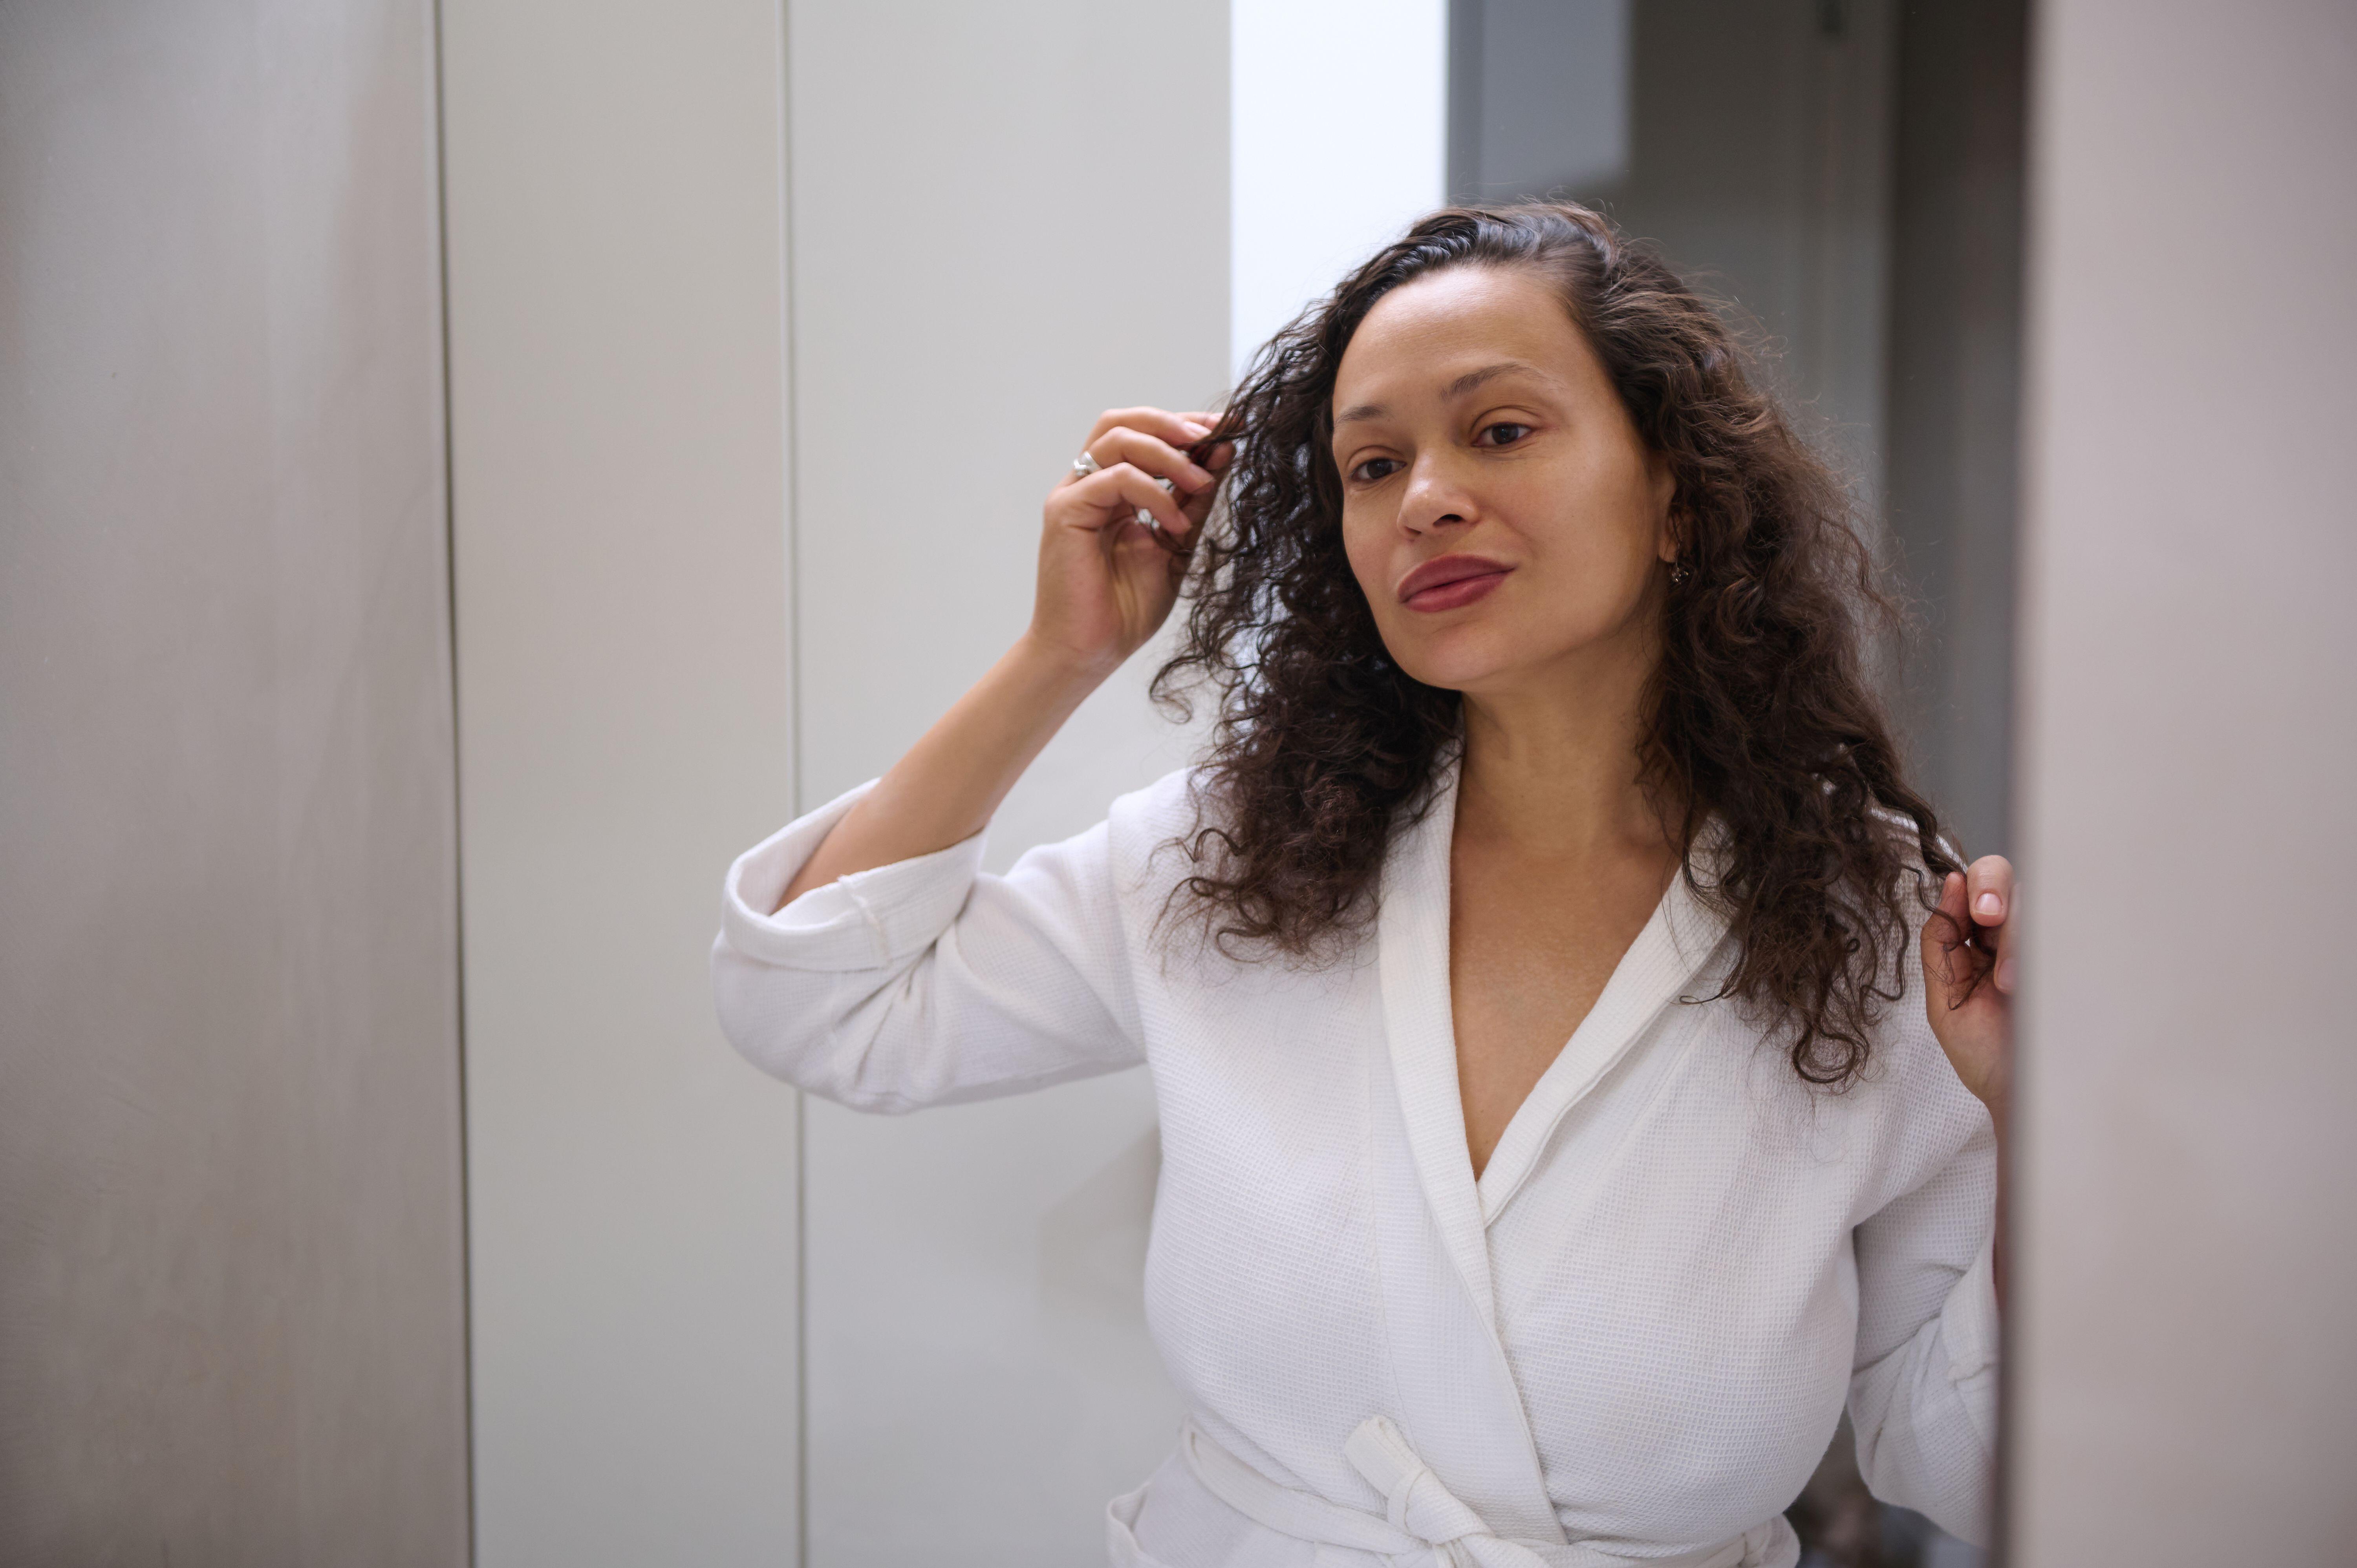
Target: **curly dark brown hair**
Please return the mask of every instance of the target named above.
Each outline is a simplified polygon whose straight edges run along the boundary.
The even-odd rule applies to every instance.
[[[1727,913],[1741,951],[1720,991],[1761,1008],[1801,1077],[1816,1085],[1846,1085],[1865,1066],[1881,1004],[1900,999],[1908,914],[1953,868],[1931,805],[1906,784],[1887,720],[1861,667],[1865,615],[1888,613],[1841,478],[1795,435],[1721,319],[1648,248],[1626,241],[1598,213],[1569,204],[1445,209],[1419,221],[1279,333],[1254,359],[1212,439],[1236,442],[1222,502],[1194,551],[1183,645],[1155,676],[1156,697],[1184,710],[1186,689],[1207,682],[1218,691],[1217,724],[1197,779],[1198,826],[1178,843],[1196,868],[1176,888],[1217,940],[1308,959],[1370,922],[1377,876],[1394,833],[1431,809],[1435,777],[1459,738],[1459,694],[1414,681],[1390,659],[1343,550],[1341,483],[1331,452],[1333,389],[1343,351],[1376,301],[1408,281],[1452,267],[1528,268],[1550,281],[1600,359],[1644,442],[1667,458],[1675,478],[1671,514],[1688,574],[1670,589],[1640,769],[1694,889]],[[1727,833],[1708,877],[1697,871],[1696,836],[1715,815]]]

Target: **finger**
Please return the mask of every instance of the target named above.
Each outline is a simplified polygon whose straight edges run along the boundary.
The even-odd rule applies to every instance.
[[[1190,493],[1200,492],[1216,485],[1216,476],[1189,458],[1187,453],[1156,435],[1118,425],[1092,442],[1087,452],[1104,468],[1126,462],[1153,476],[1170,479]]]
[[[1177,560],[1175,547],[1158,525],[1143,520],[1134,508],[1107,524],[1103,536],[1109,553],[1118,555],[1127,551],[1134,542],[1141,553],[1161,556],[1167,560]]]
[[[1213,477],[1213,483],[1188,499],[1185,504],[1187,514],[1199,528],[1206,521],[1215,503],[1219,493],[1218,480],[1224,477],[1233,461],[1235,451],[1234,444],[1223,442],[1205,449],[1200,446],[1195,449],[1200,464]]]
[[[1216,484],[1212,487],[1183,499],[1183,509],[1192,527],[1200,529],[1207,519],[1218,498]]]
[[[1948,949],[1953,950],[1967,944],[1972,929],[1968,909],[1967,878],[1962,874],[1953,872],[1944,876],[1939,909],[1942,918],[1943,940]]]
[[[1965,873],[1971,918],[1975,925],[1992,929],[2002,927],[2010,916],[2013,892],[2013,867],[2003,856],[1990,855],[1974,861]]]
[[[2020,890],[2007,865],[2005,903],[2007,918],[1996,934],[1993,980],[2000,993],[2009,996],[2015,992],[2018,977],[2016,956],[2021,927],[2019,917]]]
[[[1122,463],[1103,469],[1075,487],[1075,496],[1101,513],[1099,527],[1135,517],[1140,510],[1149,514],[1168,535],[1182,539],[1193,527],[1176,498],[1151,476],[1128,463]]]
[[[1181,415],[1185,420],[1205,430],[1204,441],[1224,434],[1232,436],[1234,432],[1226,425],[1227,414],[1222,411],[1193,411]],[[1198,461],[1201,456],[1198,451]]]
[[[1127,428],[1157,437],[1176,446],[1189,446],[1207,437],[1211,433],[1212,425],[1197,422],[1193,417],[1154,407],[1141,407],[1108,410],[1099,415],[1083,446],[1092,446],[1097,440],[1114,428]]]

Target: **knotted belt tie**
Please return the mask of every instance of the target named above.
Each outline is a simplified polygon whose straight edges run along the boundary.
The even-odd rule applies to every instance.
[[[1448,1490],[1389,1419],[1377,1414],[1360,1423],[1344,1444],[1345,1455],[1364,1479],[1386,1499],[1383,1516],[1342,1506],[1316,1494],[1275,1483],[1223,1448],[1190,1419],[1181,1432],[1180,1451],[1202,1485],[1229,1506],[1263,1526],[1304,1541],[1361,1551],[1388,1559],[1398,1568],[1738,1568],[1760,1560],[1782,1521],[1774,1519],[1717,1546],[1668,1556],[1631,1558],[1588,1544],[1514,1540],[1496,1535],[1476,1511]]]

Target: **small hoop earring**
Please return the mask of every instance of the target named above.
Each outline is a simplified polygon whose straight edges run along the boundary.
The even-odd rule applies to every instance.
[[[1669,564],[1668,579],[1673,585],[1684,585],[1692,576],[1692,571],[1682,559],[1673,559]]]

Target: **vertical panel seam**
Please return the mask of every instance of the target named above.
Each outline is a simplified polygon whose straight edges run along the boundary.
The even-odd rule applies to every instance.
[[[786,650],[788,664],[789,812],[798,816],[803,810],[804,787],[802,618],[800,612],[798,409],[791,115],[792,92],[791,0],[775,0],[778,38],[778,139],[782,454],[786,468],[784,494]],[[796,1568],[809,1568],[810,1553],[808,1291],[806,1235],[807,1147],[806,1096],[797,1088],[793,1095],[792,1294],[794,1316],[793,1462],[794,1537],[792,1550]]]
[[[429,40],[434,157],[436,246],[438,285],[447,631],[450,691],[453,958],[458,1147],[457,1151],[462,1411],[461,1455],[464,1473],[465,1559],[470,1565],[479,1561],[475,1444],[476,1423],[473,1327],[470,1149],[467,1035],[462,761],[460,750],[454,419],[444,32],[441,0],[428,0]]]

